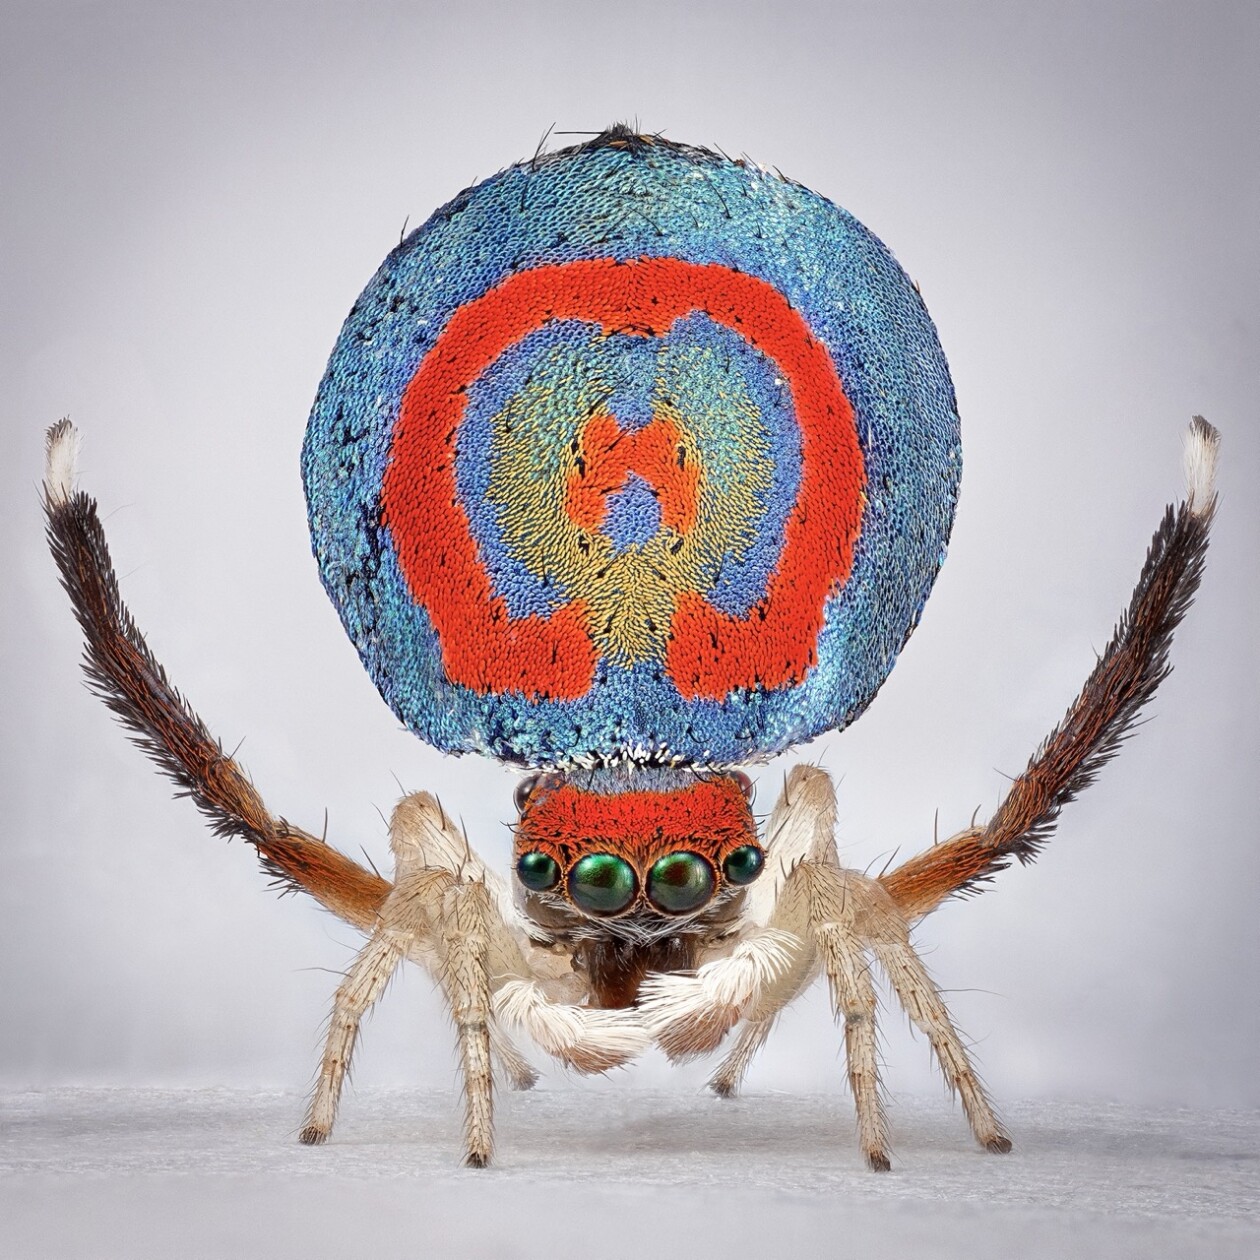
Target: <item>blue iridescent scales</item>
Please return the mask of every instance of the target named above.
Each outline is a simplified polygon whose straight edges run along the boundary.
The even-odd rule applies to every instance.
[[[958,417],[946,362],[919,295],[885,247],[845,211],[790,180],[700,149],[640,139],[579,147],[515,166],[461,194],[393,250],[354,307],[335,348],[310,418],[303,459],[313,541],[324,583],[378,690],[409,729],[445,752],[476,751],[531,768],[637,762],[721,767],[759,759],[857,718],[889,672],[928,595],[949,536],[960,470]]]

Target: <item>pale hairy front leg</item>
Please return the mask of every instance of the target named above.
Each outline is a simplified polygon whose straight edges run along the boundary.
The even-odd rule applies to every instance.
[[[829,974],[850,965],[846,955],[869,948],[884,969],[900,1001],[915,1026],[926,1035],[952,1092],[957,1090],[977,1142],[993,1153],[1003,1153],[1010,1150],[1010,1141],[987,1098],[940,995],[909,940],[908,926],[887,891],[875,880],[829,863],[804,863],[799,872],[808,887],[815,934]],[[865,1062],[850,1061],[850,1074],[875,1072],[874,1030],[872,1025],[869,1046],[859,1046]],[[854,1085],[861,1132],[863,1124],[863,1101]],[[850,1030],[846,1011],[846,1021],[846,1041]]]
[[[487,967],[489,896],[483,882],[463,877],[442,865],[426,865],[427,854],[414,829],[406,826],[408,811],[399,807],[391,828],[391,844],[396,864],[396,882],[380,908],[377,925],[348,972],[335,997],[320,1073],[300,1137],[307,1145],[323,1142],[330,1135],[362,1018],[381,995],[398,965],[408,956],[420,962],[437,979],[450,1006],[457,1030],[466,1095],[465,1148],[467,1162],[482,1167],[490,1158],[492,1141],[489,977]],[[517,1070],[530,1071],[510,1041],[502,1037]],[[452,856],[445,846],[430,846],[429,852],[441,863]],[[446,822],[433,801],[434,813]]]
[[[785,779],[784,786],[766,827],[766,871],[748,891],[744,914],[744,921],[791,931],[798,944],[795,961],[788,970],[762,987],[758,1000],[743,1011],[745,1022],[734,1045],[711,1077],[708,1085],[719,1097],[730,1098],[736,1095],[749,1066],[768,1038],[781,1011],[805,989],[818,974],[818,957],[809,940],[808,913],[802,900],[783,896],[792,873],[803,860],[821,860],[834,851],[835,801],[829,776],[817,767],[796,766]]]
[[[736,1096],[752,1060],[764,1045],[774,1027],[777,1017],[777,1011],[767,1016],[746,1019],[732,1048],[709,1079],[708,1087],[721,1098],[728,1099]]]
[[[574,1070],[588,1073],[603,1072],[636,1058],[651,1043],[636,1010],[599,1010],[581,1004],[586,989],[572,967],[571,954],[538,946],[524,929],[505,884],[494,871],[490,872],[431,794],[419,793],[404,798],[395,810],[390,837],[401,872],[423,873],[438,868],[484,889],[482,924],[487,937],[486,960],[490,999],[489,1026],[492,1046],[518,1089],[531,1087],[538,1075],[508,1038],[501,1025],[508,1022],[523,1028],[540,1047]],[[417,936],[408,956],[434,973],[441,968],[425,940]]]
[[[402,799],[391,821],[391,844],[396,866],[395,884],[380,908],[377,926],[338,990],[320,1074],[301,1136],[305,1143],[323,1142],[331,1132],[360,1020],[379,997],[403,957],[424,967],[437,981],[449,1005],[457,1032],[465,1097],[465,1151],[468,1164],[484,1167],[492,1153],[492,1051],[504,1064],[514,1085],[528,1089],[538,1076],[497,1023],[499,1018],[522,1025],[546,1050],[580,1071],[597,1072],[621,1065],[645,1050],[650,1041],[636,1010],[605,1011],[555,999],[559,995],[578,999],[582,992],[566,959],[534,944],[519,926],[505,886],[487,869],[432,796],[422,792]]]
[[[539,1079],[538,1072],[499,1025],[498,1021],[492,1018],[489,1025],[492,1059],[507,1079],[509,1086],[516,1091],[528,1091],[536,1085]]]
[[[402,861],[397,881],[380,909],[377,924],[335,994],[321,1066],[300,1138],[304,1144],[319,1144],[327,1140],[335,1122],[345,1078],[349,1070],[361,1020],[381,996],[400,962],[422,950],[425,967],[433,973],[439,970],[431,925],[440,918],[442,895],[455,879],[449,872],[423,868],[409,870]]]
[[[803,991],[818,975],[817,952],[799,937],[795,962],[785,973],[762,987],[758,1000],[743,1012],[744,1021],[734,1045],[710,1078],[708,1085],[721,1098],[731,1098],[735,1096],[752,1061],[767,1040],[781,1011]]]

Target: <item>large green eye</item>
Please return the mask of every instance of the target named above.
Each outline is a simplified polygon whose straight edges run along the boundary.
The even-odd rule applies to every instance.
[[[584,911],[597,915],[613,915],[623,910],[634,900],[637,890],[637,881],[633,868],[623,859],[611,854],[595,853],[581,858],[573,867],[568,878],[568,888],[571,899]]]
[[[534,891],[544,891],[554,888],[560,879],[560,869],[556,861],[546,853],[539,851],[528,851],[521,856],[517,864],[517,874],[522,884]]]
[[[647,882],[647,895],[652,904],[665,913],[676,914],[696,910],[712,897],[715,885],[714,873],[708,862],[695,853],[681,852],[666,855],[657,861],[650,870]]]
[[[738,885],[747,885],[754,881],[761,872],[764,864],[764,854],[757,846],[745,845],[737,848],[728,855],[723,865],[724,874],[729,882]]]

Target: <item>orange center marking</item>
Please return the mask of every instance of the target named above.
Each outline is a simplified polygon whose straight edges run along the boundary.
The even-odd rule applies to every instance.
[[[579,465],[570,475],[565,508],[570,519],[581,528],[592,531],[600,529],[608,511],[607,497],[621,489],[633,471],[657,491],[663,526],[684,535],[694,526],[697,509],[699,468],[687,461],[681,433],[671,419],[659,415],[637,432],[625,432],[613,417],[601,413],[591,418],[581,435]]]

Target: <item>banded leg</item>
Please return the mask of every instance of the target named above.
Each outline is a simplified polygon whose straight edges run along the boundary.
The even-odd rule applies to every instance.
[[[406,941],[396,933],[380,924],[359,953],[336,993],[319,1074],[299,1137],[301,1142],[308,1145],[322,1144],[330,1136],[335,1120],[345,1077],[348,1071],[362,1018],[378,1000],[405,954]]]
[[[950,1089],[958,1094],[977,1142],[991,1153],[1000,1154],[1011,1151],[1011,1140],[997,1116],[971,1064],[965,1048],[951,1020],[945,1003],[921,960],[910,945],[903,928],[896,938],[875,940],[872,946],[903,1007],[912,1021],[929,1040]]]

